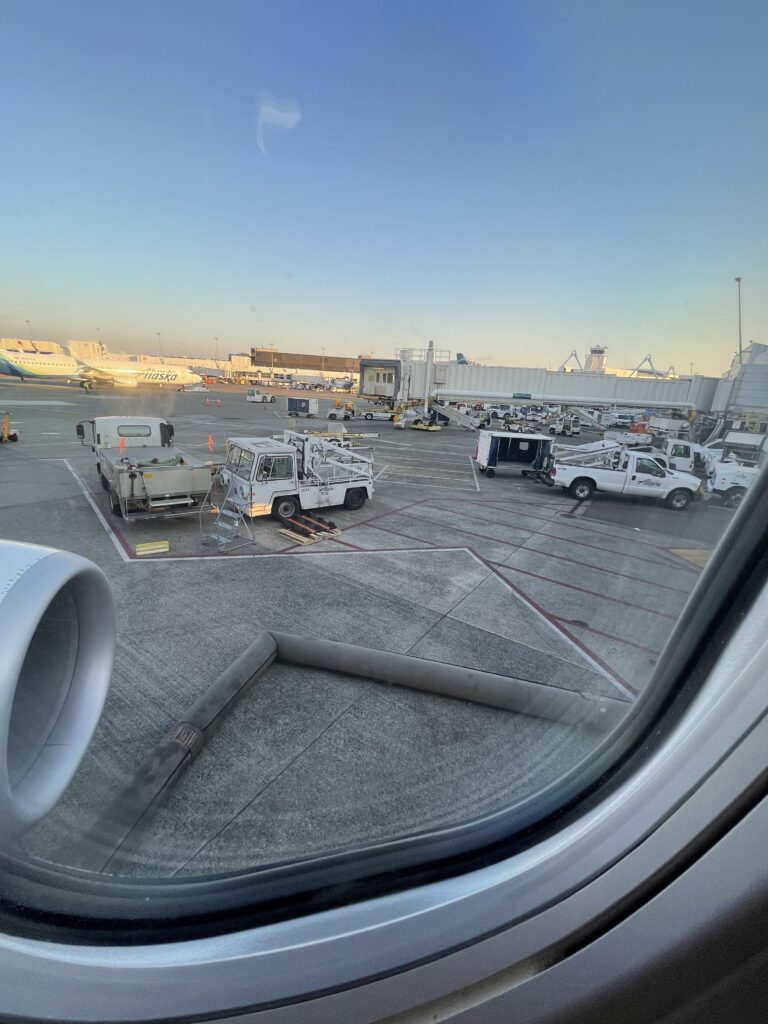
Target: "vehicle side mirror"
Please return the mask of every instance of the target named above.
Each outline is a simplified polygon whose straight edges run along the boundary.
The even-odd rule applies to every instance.
[[[76,436],[83,442],[85,434],[84,431],[84,427],[82,423],[78,423],[76,426]]]

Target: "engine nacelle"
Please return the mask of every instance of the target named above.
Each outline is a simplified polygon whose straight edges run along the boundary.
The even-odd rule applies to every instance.
[[[99,719],[110,684],[116,640],[115,610],[111,589],[102,571],[86,559],[71,553],[28,544],[0,541],[0,845],[9,845],[53,808],[70,782],[86,750]]]

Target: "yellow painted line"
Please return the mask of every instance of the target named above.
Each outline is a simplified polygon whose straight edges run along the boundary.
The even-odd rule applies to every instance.
[[[158,541],[156,542],[149,542],[137,544],[135,548],[136,554],[138,556],[153,554],[166,553],[169,551],[169,541]]]
[[[689,561],[700,568],[705,568],[713,554],[713,550],[701,549],[670,549],[672,553],[681,557]]]

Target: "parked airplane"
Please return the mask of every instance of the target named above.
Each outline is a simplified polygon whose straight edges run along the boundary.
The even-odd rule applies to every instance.
[[[84,363],[81,373],[84,377],[95,382],[111,383],[117,387],[136,387],[140,385],[151,384],[162,385],[167,384],[180,385],[203,383],[203,377],[184,366],[155,363],[137,363],[125,361],[101,359],[91,359]]]
[[[56,353],[33,353],[0,348],[0,375],[15,377],[24,380],[28,378],[68,380],[90,380],[94,382],[109,383],[117,387],[135,387],[147,384],[173,384],[177,386],[202,382],[203,378],[184,366],[174,366],[162,363],[140,363],[102,359],[80,360],[68,355]]]
[[[72,356],[56,353],[49,353],[29,352],[5,349],[0,349],[0,375],[17,377],[23,380],[27,378],[60,378],[72,380],[81,379],[82,373],[81,364]]]

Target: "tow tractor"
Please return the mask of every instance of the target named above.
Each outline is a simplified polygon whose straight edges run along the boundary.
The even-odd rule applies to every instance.
[[[254,541],[250,523],[253,518],[270,515],[275,519],[289,522],[305,511],[343,505],[347,510],[359,510],[373,494],[373,451],[369,448],[345,448],[315,435],[286,430],[282,439],[237,437],[228,439],[226,460],[214,479],[209,500],[219,514],[208,530],[201,525],[204,543],[216,542],[221,549],[231,544],[243,523],[248,534],[246,543]]]
[[[217,464],[197,457],[173,446],[174,427],[162,418],[130,416],[110,416],[81,421],[76,427],[76,435],[96,456],[96,471],[103,489],[108,493],[111,511],[129,522],[139,519],[168,518],[194,512],[205,502]]]

